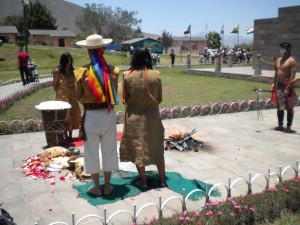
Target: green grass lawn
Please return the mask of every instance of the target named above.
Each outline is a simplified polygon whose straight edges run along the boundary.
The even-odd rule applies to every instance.
[[[280,219],[278,219],[272,223],[267,223],[264,225],[299,225],[300,223],[300,213],[298,212],[299,213],[291,214],[287,214],[283,215]]]
[[[202,105],[218,102],[229,102],[243,100],[256,99],[257,95],[252,90],[255,86],[264,89],[270,89],[270,84],[252,82],[248,81],[204,76],[198,76],[181,73],[184,67],[168,67],[159,69],[161,76],[163,87],[163,101],[161,105],[162,108],[166,107],[171,108],[177,106]],[[38,66],[39,74],[49,74],[58,63],[61,54],[66,51],[70,52],[73,55],[75,67],[83,65],[88,62],[88,57],[85,49],[71,48],[59,48],[39,46],[29,46],[29,53]],[[0,120],[4,120],[9,121],[15,119],[40,117],[40,112],[33,107],[42,102],[55,99],[55,94],[52,87],[48,87],[25,98],[15,104],[0,116]],[[0,47],[0,80],[7,80],[19,77],[19,73],[16,69],[16,55],[18,49],[16,45],[9,45],[7,44]],[[123,65],[125,66],[129,64],[129,59],[123,52],[107,52],[105,56],[108,62],[114,65]],[[169,55],[161,55],[161,64],[169,64],[170,60]],[[123,111],[125,107],[121,104],[116,107],[116,111]],[[260,96],[262,98],[270,98],[270,94],[265,93]],[[118,81],[121,82],[122,78],[122,73]],[[200,65],[196,67],[206,66],[206,67],[211,65]],[[176,58],[180,61],[180,56]],[[195,56],[194,61],[198,60]]]
[[[52,69],[56,67],[59,63],[60,57],[62,53],[67,52],[71,53],[73,57],[75,68],[89,63],[89,58],[86,49],[74,48],[65,48],[44,46],[40,46],[28,45],[28,52],[32,61],[36,62],[40,74],[47,74],[52,72]],[[17,69],[17,60],[16,56],[18,52],[18,46],[11,44],[4,44],[0,49],[0,80],[5,81],[16,77],[20,77],[19,72]],[[114,65],[129,65],[129,57],[125,53],[121,52],[111,52],[107,51],[105,55],[107,61]]]
[[[202,105],[218,102],[229,102],[243,100],[256,99],[257,95],[251,90],[255,87],[259,87],[265,89],[270,88],[269,84],[260,83],[222,78],[203,76],[198,76],[185,74],[181,74],[182,68],[178,67],[171,68],[164,68],[160,69],[161,76],[163,87],[163,101],[160,107],[166,107],[171,108],[177,106]],[[48,87],[29,96],[19,101],[12,107],[0,115],[0,120],[4,120],[9,121],[18,118],[26,118],[24,119],[40,117],[40,112],[33,107],[42,102],[56,99],[55,98],[55,94],[52,87]],[[116,111],[123,111],[125,107],[121,104],[116,107]],[[270,98],[270,94],[264,93],[260,98]],[[119,99],[121,96],[119,92]],[[118,80],[121,81],[122,77]]]
[[[74,67],[78,67],[87,64],[89,61],[88,55],[86,49],[76,48],[66,48],[56,47],[42,46],[28,45],[28,52],[32,61],[36,62],[40,74],[46,74],[51,73],[53,68],[54,68],[58,65],[61,54],[65,52],[69,52],[72,54],[74,62]],[[18,52],[18,46],[11,44],[3,44],[0,48],[0,81],[5,81],[13,78],[20,77],[19,72],[17,69],[17,61],[16,56]],[[106,60],[112,65],[121,66],[121,65],[125,66],[129,65],[130,60],[129,53],[114,51],[115,52],[106,51],[105,56]],[[170,64],[170,56],[162,54],[160,58],[160,64]],[[175,63],[185,62],[185,56],[176,56]],[[198,57],[195,56],[192,58],[193,62],[198,62]],[[201,65],[204,67],[211,67],[214,65]]]

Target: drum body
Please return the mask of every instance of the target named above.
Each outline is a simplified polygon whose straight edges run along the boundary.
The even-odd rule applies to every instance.
[[[63,133],[66,127],[66,117],[69,109],[62,109],[58,110],[43,110],[41,111],[43,124],[44,128],[48,147],[59,146],[63,145],[64,144],[64,140]]]
[[[66,128],[67,123],[66,119],[68,111],[71,107],[69,103],[61,101],[50,101],[46,102],[43,102],[39,104],[36,108],[41,111],[43,124],[45,132],[46,139],[48,147],[61,146],[65,145],[64,144],[64,137],[63,135]]]

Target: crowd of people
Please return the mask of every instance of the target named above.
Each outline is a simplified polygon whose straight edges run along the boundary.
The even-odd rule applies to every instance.
[[[218,55],[221,59],[222,63],[227,63],[229,56],[232,56],[232,63],[247,64],[252,64],[252,62],[253,50],[249,49],[245,50],[245,49],[238,48],[226,49],[228,48],[220,49],[209,49],[205,48],[199,59],[200,63],[215,63],[215,59]]]
[[[53,71],[53,87],[56,94],[56,99],[70,103],[71,107],[66,118],[67,124],[64,133],[65,140],[73,141],[72,131],[79,128],[79,135],[84,141],[84,172],[92,175],[93,185],[87,192],[91,195],[98,197],[104,195],[110,195],[114,188],[110,183],[112,172],[119,169],[119,164],[117,144],[116,114],[113,107],[119,104],[118,93],[118,81],[120,73],[120,69],[108,63],[104,57],[105,49],[113,40],[104,38],[96,33],[76,43],[79,47],[86,48],[90,61],[87,65],[74,68],[72,55],[66,52],[61,55],[59,64]],[[142,189],[146,189],[148,185],[145,166],[156,165],[159,175],[161,187],[168,187],[165,175],[164,142],[164,127],[160,118],[159,105],[162,101],[163,89],[159,71],[154,68],[159,61],[159,54],[150,51],[146,48],[135,47],[131,49],[130,68],[123,72],[122,87],[122,103],[126,106],[123,131],[119,151],[121,162],[131,162],[135,165],[139,175],[139,179],[135,184]],[[280,44],[282,57],[278,58],[275,63],[275,70],[272,100],[277,107],[278,126],[274,130],[290,132],[294,115],[293,110],[296,93],[293,81],[296,74],[296,61],[291,55],[292,46],[288,41]],[[223,61],[228,60],[228,56],[232,55],[236,63],[251,63],[252,52],[250,49],[212,50],[205,48],[202,55],[204,62],[214,62],[216,56],[221,56]],[[104,181],[102,189],[100,182],[100,160],[101,158],[104,175]],[[175,56],[173,48],[170,54],[171,66],[174,66]],[[19,61],[23,57],[24,63],[30,57],[20,52],[18,56]],[[283,127],[285,109],[287,113],[287,128]],[[187,65],[191,65],[191,59],[188,53],[187,58]],[[79,103],[83,106],[84,111],[81,115]],[[19,62],[20,72],[23,64]],[[27,80],[22,76],[24,84]]]

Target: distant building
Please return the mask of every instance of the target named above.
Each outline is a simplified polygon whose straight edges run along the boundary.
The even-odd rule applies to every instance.
[[[0,26],[0,41],[1,39],[3,43],[15,43],[17,38],[18,32],[17,28],[14,26]]]
[[[73,45],[74,40],[76,36],[72,31],[68,30],[47,30],[29,29],[28,31],[29,33],[28,44],[33,45],[49,45],[59,47],[72,47]],[[20,35],[16,27],[14,26],[0,26],[0,38],[4,44],[5,43],[15,44],[17,40],[18,35]]]
[[[300,6],[294,6],[290,7],[278,8],[278,18],[260,19],[254,21],[254,40],[253,44],[254,54],[260,54],[262,59],[271,63],[262,63],[262,69],[271,70],[275,69],[273,64],[274,58],[279,57],[279,44],[285,41],[292,43],[292,54],[296,59],[298,63],[297,71],[299,72],[300,68],[300,10]]]
[[[68,30],[39,30],[29,29],[29,35],[30,33],[29,40],[29,44],[36,45],[46,45],[60,47],[72,47],[73,45],[74,40],[76,36],[72,31]]]
[[[172,37],[173,39],[173,44],[169,49],[169,50],[174,49],[174,52],[176,55],[189,53],[191,47],[191,54],[193,55],[197,55],[202,54],[206,45],[206,41],[205,38],[201,37],[191,37],[191,39],[188,37]]]
[[[156,48],[151,50],[154,51],[155,51],[160,54],[163,52],[163,47],[160,41],[152,38],[145,37],[143,38],[137,38],[125,41],[119,44],[122,45],[124,50],[129,51],[130,46],[137,47],[149,47],[156,44]]]

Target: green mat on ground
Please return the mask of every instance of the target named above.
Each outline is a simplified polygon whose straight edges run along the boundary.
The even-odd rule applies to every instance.
[[[143,192],[153,189],[160,188],[159,176],[157,171],[148,171],[146,172],[148,187],[147,189],[141,189],[135,184],[139,177],[137,172],[119,171],[115,171],[112,175],[111,180],[111,184],[114,188],[113,192],[108,196],[104,196],[96,197],[88,194],[87,191],[89,187],[93,185],[92,181],[86,184],[82,185],[73,185],[73,188],[79,192],[79,197],[85,198],[90,204],[94,205],[99,205],[110,204],[123,199],[130,197],[134,197],[138,195]],[[206,183],[198,180],[192,179],[186,179],[178,173],[174,172],[166,172],[166,181],[169,189],[182,195],[182,189],[185,188],[187,194],[191,191],[195,189],[200,189],[205,192],[206,188]],[[204,193],[200,192],[194,192],[189,198],[193,200],[197,200],[203,197]],[[211,196],[220,196],[220,193],[217,191],[213,191]],[[103,184],[104,182],[104,177],[100,175],[100,183]],[[209,183],[208,187],[209,189],[213,186]]]

